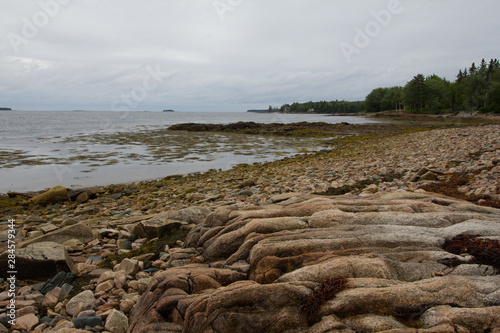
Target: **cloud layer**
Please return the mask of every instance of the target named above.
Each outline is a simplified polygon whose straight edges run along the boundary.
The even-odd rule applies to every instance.
[[[159,110],[167,108],[182,111],[242,111],[297,101],[346,99],[351,100],[363,99],[375,87],[401,85],[420,72],[425,75],[436,74],[453,81],[458,70],[475,61],[499,57],[500,49],[496,35],[500,25],[497,15],[500,10],[500,2],[492,0],[471,1],[467,0],[380,0],[278,0],[274,1],[254,0],[140,0],[42,0],[30,2],[7,0],[0,3],[0,105],[21,109],[48,110]]]

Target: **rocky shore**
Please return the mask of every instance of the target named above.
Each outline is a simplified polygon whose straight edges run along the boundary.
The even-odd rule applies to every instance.
[[[13,193],[0,197],[0,257],[2,278],[6,279],[8,220],[16,220],[16,325],[8,325],[9,283],[4,279],[0,287],[0,332],[424,332],[500,332],[500,187],[500,125],[491,124],[430,130],[419,130],[335,139],[331,150],[256,165],[240,165],[230,170],[167,177],[161,180],[74,190],[58,186],[42,193]]]

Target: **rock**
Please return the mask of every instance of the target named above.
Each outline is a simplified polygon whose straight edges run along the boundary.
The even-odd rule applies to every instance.
[[[96,266],[94,265],[89,264],[85,263],[79,263],[75,265],[75,271],[78,277],[79,276],[83,276],[88,274],[96,269]]]
[[[128,325],[128,318],[123,312],[113,309],[108,316],[106,320],[105,328],[109,331],[113,333],[124,333],[127,331]]]
[[[132,309],[136,302],[132,301],[134,300],[127,299],[126,300],[122,300],[120,303],[120,311],[125,312],[123,313],[128,314]]]
[[[59,229],[58,227],[52,224],[48,223],[40,227],[41,231],[45,234]]]
[[[74,271],[74,266],[72,261],[63,245],[53,242],[43,242],[39,243],[31,244],[26,247],[18,249],[16,255],[16,259],[17,279],[28,279],[45,278],[53,276],[54,273],[60,271],[70,272]],[[8,253],[6,252],[0,255],[0,262],[2,267],[6,267],[8,259]],[[0,271],[0,276],[5,278],[7,275],[6,270],[1,272]]]
[[[181,226],[189,224],[198,224],[203,222],[207,215],[211,213],[211,211],[202,207],[191,207],[179,210],[173,210],[158,214],[149,219],[138,223],[134,228],[132,232],[142,238],[150,239],[164,236],[170,232],[179,229]]]
[[[176,210],[172,210],[165,213],[160,214],[157,218],[162,219],[167,219],[180,221],[185,222],[189,224],[193,223],[196,224],[202,223],[205,219],[207,215],[212,212],[208,209],[203,207],[189,207],[184,209]]]
[[[182,222],[176,220],[164,219],[161,217],[157,217],[147,221],[141,222],[134,227],[133,232],[135,234],[142,238],[152,239],[155,238],[160,238],[166,235],[170,232],[174,230],[178,230],[182,226]]]
[[[88,243],[94,239],[91,228],[83,224],[79,223],[65,227],[49,233],[40,237],[22,242],[18,244],[18,248],[26,246],[30,244],[44,242],[55,242],[61,244],[69,240],[76,239],[83,243]]]
[[[37,308],[36,308],[33,306],[27,306],[29,307],[24,307],[16,311],[16,317],[20,317],[25,315],[28,314],[34,314],[36,315],[38,313]]]
[[[421,176],[419,180],[422,181],[434,181],[438,180],[438,175],[435,173],[431,171],[429,171],[427,172]]]
[[[364,189],[364,190],[368,192],[373,193],[373,194],[378,192],[378,186],[375,184],[371,184]]]
[[[76,197],[75,201],[78,203],[83,203],[87,202],[90,198],[90,195],[86,192],[82,192]]]
[[[446,252],[443,247],[446,241],[460,234],[477,235],[484,238],[500,239],[500,213],[497,209],[482,207],[463,201],[434,194],[401,191],[385,193],[380,192],[364,197],[351,195],[334,197],[297,195],[270,205],[237,209],[224,207],[218,209],[188,233],[184,249],[172,251],[166,257],[168,269],[155,274],[144,294],[130,312],[130,332],[146,332],[153,329],[164,330],[172,323],[185,323],[183,332],[224,331],[244,331],[250,327],[252,331],[299,331],[320,332],[337,330],[344,332],[412,329],[424,319],[436,327],[449,324],[451,314],[441,321],[430,316],[422,317],[425,310],[451,304],[458,309],[489,309],[500,304],[500,278],[487,275],[470,262],[471,258]],[[325,293],[324,299],[313,296],[335,276],[341,276],[347,280],[345,289],[334,294]],[[472,327],[457,322],[458,327]]]
[[[78,329],[86,329],[84,328],[89,327],[93,328],[97,326],[102,326],[103,322],[101,317],[80,317],[78,318],[73,318],[72,322],[75,328]]]
[[[6,300],[10,300],[11,298],[11,296],[9,296],[9,292],[10,291],[6,290],[2,292],[0,292],[0,302],[2,302]]]
[[[60,287],[56,287],[51,291],[46,294],[42,301],[42,306],[45,307],[49,307],[53,308],[59,301],[59,293],[61,289]]]
[[[203,296],[191,304],[187,310],[184,331],[189,332],[206,332],[210,331],[227,332],[240,332],[247,331],[250,326],[253,332],[282,332],[288,330],[306,329],[305,318],[304,314],[300,311],[300,307],[306,299],[310,291],[304,286],[284,284],[276,284],[264,286],[249,281],[235,283],[225,288],[217,290],[213,294]],[[217,316],[212,315],[217,312]]]
[[[107,271],[105,271],[98,279],[97,284],[103,283],[103,282],[114,279],[116,274],[113,271],[109,270]]]
[[[490,331],[495,328],[500,327],[500,306],[495,306],[484,308],[458,308],[447,305],[444,305],[431,308],[424,313],[421,318],[423,324],[427,327],[435,327],[446,324],[452,324],[455,329],[459,328],[463,331],[481,332]]]
[[[31,331],[39,322],[39,321],[38,317],[34,314],[28,314],[17,318],[16,319],[16,323],[14,327],[17,329],[22,330]]]
[[[113,281],[112,280],[108,280],[106,281],[101,283],[96,286],[95,292],[97,293],[102,292],[106,292],[110,290],[115,286]]]
[[[60,320],[59,320],[54,327],[54,330],[56,330],[56,332],[64,332],[65,329],[67,333],[68,332],[73,332],[75,327],[71,321],[64,319]]]
[[[139,261],[134,259],[130,259],[126,258],[127,259],[123,259],[121,263],[116,266],[114,271],[124,271],[126,275],[135,275],[139,270]]]
[[[363,316],[350,317],[345,320],[346,325],[350,328],[356,332],[379,332],[386,331],[394,329],[403,329],[408,328],[395,318],[391,316],[367,315],[361,315]]]
[[[127,274],[125,270],[118,270],[115,275],[114,278],[114,283],[117,289],[125,288],[123,287],[126,285],[127,279]]]
[[[239,188],[243,188],[248,187],[255,186],[255,180],[252,179],[248,179],[244,181],[239,185]]]
[[[246,274],[241,273],[227,269],[196,267],[182,267],[180,268],[173,268],[157,273],[153,278],[147,289],[140,300],[132,309],[130,315],[130,325],[129,332],[138,332],[147,329],[148,325],[165,324],[165,318],[173,317],[174,313],[180,312],[183,317],[189,305],[201,295],[195,294],[191,298],[188,293],[191,290],[198,292],[220,286],[226,286],[232,283],[246,278]]]
[[[63,244],[68,252],[74,252],[83,251],[84,247],[82,242],[80,240],[76,239],[72,239],[65,241]]]
[[[199,190],[195,187],[188,187],[184,189],[183,192],[187,194],[193,193],[198,191]]]
[[[92,310],[95,306],[96,301],[93,292],[89,290],[87,290],[78,294],[71,299],[66,305],[66,312],[71,316],[76,316],[82,311],[88,310]]]
[[[46,294],[51,291],[55,288],[58,287],[62,287],[66,284],[71,284],[75,277],[75,273],[63,272],[58,272],[53,278],[43,284],[38,291],[43,294]]]
[[[69,200],[68,193],[66,188],[62,186],[56,186],[41,194],[35,196],[30,199],[34,204],[41,205],[48,205]]]
[[[65,283],[61,288],[58,296],[60,300],[61,299],[65,299],[68,295],[69,296],[73,290],[73,286],[69,284]]]

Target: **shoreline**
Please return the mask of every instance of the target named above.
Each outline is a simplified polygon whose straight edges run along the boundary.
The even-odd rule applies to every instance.
[[[333,124],[323,123],[305,123],[271,124],[244,122],[225,125],[213,124],[180,124],[172,126],[165,130],[155,130],[151,133],[152,139],[143,139],[144,149],[153,149],[156,155],[168,160],[168,151],[161,147],[159,139],[162,135],[192,136],[191,131],[197,136],[211,135],[210,133],[234,136],[243,150],[247,144],[251,144],[252,136],[281,140],[288,138],[296,138],[302,140],[322,140],[318,144],[324,145],[319,151],[329,150],[337,144],[337,138],[347,136],[346,140],[351,141],[357,136],[373,136],[442,128],[449,128],[491,123],[500,123],[500,116],[485,117],[481,114],[464,116],[435,116],[392,113],[369,114],[364,117],[383,120],[383,123],[354,124],[344,123]],[[67,188],[80,189],[91,186],[105,187],[113,184],[132,185],[139,182],[160,180],[164,177],[177,174],[203,173],[213,169],[228,171],[235,163],[224,162],[224,168],[212,157],[204,158],[199,162],[189,161],[197,165],[205,164],[209,166],[198,168],[194,165],[187,165],[193,171],[183,172],[167,172],[163,177],[161,169],[171,167],[178,171],[182,162],[175,162],[171,165],[154,162],[148,155],[140,154],[132,154],[133,160],[123,162],[133,167],[136,163],[145,163],[150,166],[157,176],[140,179],[135,175],[136,180],[125,180],[113,181],[106,183],[97,181],[84,185],[72,185],[83,181],[89,183],[95,168],[102,174],[98,178],[105,178],[106,169],[118,167],[119,159],[115,158],[115,151],[107,154],[99,153],[100,157],[111,156],[101,162],[68,164],[62,160],[63,164],[42,164],[38,166],[36,162],[28,162],[38,168],[56,170],[49,178],[54,178],[54,183],[43,186],[45,190],[53,186],[59,185],[54,174],[60,173],[67,178],[69,170],[76,175],[73,179],[69,178],[65,181]],[[95,145],[95,140],[100,140],[102,144],[115,144],[120,140],[122,144],[130,141],[132,145],[140,137],[134,133],[124,136],[120,133],[108,135],[101,135],[95,138],[91,137],[76,138]],[[282,159],[285,157],[283,142],[275,141],[280,144],[278,153],[275,148],[266,152],[264,146],[258,148],[258,153],[269,155],[251,163],[268,163]],[[5,195],[9,192],[23,192],[23,189],[5,189],[0,195]],[[305,147],[301,149],[306,153],[314,153],[314,149]],[[79,156],[70,158],[83,161],[85,156]],[[186,155],[189,151],[185,150],[176,154]],[[186,145],[186,149],[190,149],[194,142]],[[236,156],[230,159],[239,164]],[[40,192],[44,190],[27,190],[31,192]],[[80,149],[84,155],[88,152],[84,149]],[[16,175],[23,170],[13,171]],[[291,156],[301,155],[300,151]],[[230,150],[225,146],[223,152]],[[70,143],[77,143],[74,138]],[[210,143],[205,150],[214,144]],[[243,157],[247,154],[241,151]],[[245,158],[240,158],[243,164]],[[147,133],[141,133],[147,137]],[[8,168],[4,172],[10,172]],[[228,158],[224,157],[222,161]]]
[[[186,271],[197,276],[203,270],[214,270],[215,277],[203,279],[216,292],[225,288],[210,280],[227,273],[238,275],[237,280],[249,279],[255,267],[249,264],[251,259],[230,262],[227,267],[214,250],[225,252],[225,247],[232,248],[232,242],[203,250],[196,244],[196,233],[207,229],[214,236],[223,221],[231,216],[241,219],[255,217],[250,223],[264,223],[262,234],[250,234],[242,238],[264,237],[274,222],[278,231],[287,223],[299,228],[291,233],[303,232],[302,221],[314,202],[326,215],[317,215],[317,222],[330,223],[327,217],[335,213],[342,220],[358,214],[389,214],[385,209],[394,209],[394,214],[424,213],[423,222],[429,218],[427,209],[442,207],[430,221],[441,221],[441,210],[456,206],[457,212],[451,210],[450,221],[461,221],[466,215],[473,219],[484,213],[487,220],[499,214],[500,190],[496,181],[500,178],[500,123],[430,129],[423,127],[405,128],[401,131],[335,138],[329,151],[299,155],[272,162],[238,165],[227,171],[210,170],[206,172],[171,176],[156,180],[72,190],[57,186],[46,192],[0,195],[0,215],[2,220],[16,221],[16,244],[19,250],[27,248],[29,244],[45,245],[55,249],[61,247],[65,254],[62,265],[70,261],[77,278],[71,283],[75,289],[61,299],[46,295],[36,296],[46,304],[39,313],[75,326],[76,312],[67,312],[69,299],[78,298],[82,292],[95,296],[93,318],[103,326],[112,311],[121,312],[127,318],[127,325],[142,325],[137,316],[147,306],[150,284],[156,279]],[[35,262],[18,272],[30,272],[29,278],[19,273],[16,287],[23,291],[18,300],[19,307],[29,306],[37,281],[45,281],[53,276],[42,276],[43,269],[33,269]],[[297,258],[316,260],[321,256],[311,253],[307,242],[303,250],[297,249]],[[40,332],[51,332],[56,323],[41,323],[32,314],[33,328],[39,327]],[[273,279],[267,275],[255,275],[263,281],[262,288]],[[365,260],[365,254],[347,256],[345,260]],[[135,267],[122,277],[117,273],[134,263]],[[314,289],[318,281],[305,281],[305,287]],[[6,239],[0,240],[0,253],[7,249]],[[0,234],[4,235],[10,227],[0,223]],[[0,293],[7,289],[7,281],[0,284]],[[389,234],[387,244],[392,244],[395,234]],[[341,226],[337,226],[331,233],[344,232]],[[436,262],[425,274],[434,274]],[[371,267],[372,258],[362,266]],[[322,237],[314,234],[309,242]],[[385,200],[390,197],[396,198],[394,202]],[[331,204],[346,211],[335,210]],[[350,284],[357,280],[349,276]],[[325,255],[322,246],[318,253]],[[170,238],[163,238],[166,230]],[[277,232],[275,237],[281,237],[282,232]],[[362,206],[353,206],[358,200]],[[368,207],[377,207],[372,213]],[[406,217],[402,224],[408,227]]]
[[[226,170],[211,169],[207,171],[193,172],[182,174],[181,173],[153,179],[113,184],[91,186],[92,189],[99,188],[106,192],[116,192],[116,188],[124,189],[157,186],[172,179],[181,179],[188,184],[198,183],[204,179],[208,179],[208,183],[212,182],[215,177],[219,178],[218,182],[228,183],[227,179],[232,179],[231,183],[244,180],[263,170],[267,173],[279,172],[281,167],[302,168],[306,165],[324,166],[323,160],[341,157],[346,164],[345,158],[351,154],[367,156],[381,151],[378,141],[386,144],[394,137],[399,137],[408,140],[407,136],[413,136],[423,132],[444,131],[448,130],[455,131],[471,129],[475,131],[484,126],[499,126],[494,124],[488,125],[484,123],[480,125],[461,124],[456,127],[451,125],[441,126],[436,129],[432,129],[435,125],[427,126],[423,125],[406,127],[399,127],[399,131],[393,130],[376,133],[371,132],[350,136],[343,136],[329,139],[330,149],[322,151],[295,155],[290,157],[286,157],[268,162],[257,162],[250,165],[244,163],[236,165]],[[6,201],[7,197],[17,198],[21,197],[28,198],[47,191],[47,189],[39,191],[0,193],[1,200]],[[87,192],[87,187],[67,188],[73,192]],[[324,191],[329,190],[326,184],[319,187]],[[404,170],[407,174],[410,169],[416,169],[408,166]],[[357,176],[356,180],[346,181],[355,184],[359,180]],[[174,195],[179,194],[177,190],[173,190]],[[194,187],[187,185],[181,187],[181,194],[183,187]],[[379,161],[379,166],[385,162]],[[203,186],[198,191],[204,191]],[[450,143],[442,143],[450,146]],[[387,166],[381,169],[388,169]],[[343,172],[342,169],[336,172]],[[260,175],[261,180],[264,175]],[[345,185],[342,181],[341,186]],[[371,157],[372,160],[377,158]]]

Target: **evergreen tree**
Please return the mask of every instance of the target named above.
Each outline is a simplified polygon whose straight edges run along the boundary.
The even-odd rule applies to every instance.
[[[405,105],[411,109],[416,111],[423,110],[426,103],[426,93],[425,78],[422,74],[418,74],[410,81],[405,85],[404,92],[404,99]]]

